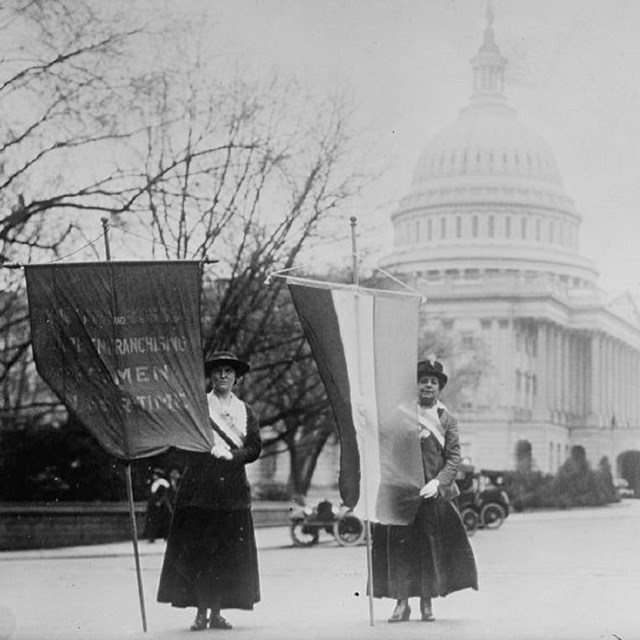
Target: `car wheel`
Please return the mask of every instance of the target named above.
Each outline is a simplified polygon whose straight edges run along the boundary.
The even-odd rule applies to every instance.
[[[310,529],[305,525],[304,521],[301,519],[292,522],[290,529],[291,537],[294,545],[303,547],[315,545],[318,542],[319,532],[317,528]]]
[[[466,531],[468,536],[473,535],[478,527],[479,523],[479,516],[472,508],[468,507],[463,509],[461,513],[461,519]]]
[[[505,512],[502,506],[496,503],[491,503],[484,506],[481,511],[481,521],[483,526],[488,529],[498,529],[502,524],[505,517]]]
[[[343,546],[354,546],[360,544],[364,538],[365,534],[365,526],[363,521],[358,517],[353,514],[346,514],[338,519],[334,525],[334,535],[339,544]]]

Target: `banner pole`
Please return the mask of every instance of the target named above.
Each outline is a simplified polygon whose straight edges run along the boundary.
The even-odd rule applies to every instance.
[[[358,285],[359,283],[358,262],[356,229],[357,219],[354,215],[350,219],[351,226],[352,244],[352,270],[353,284]]]
[[[374,612],[373,589],[372,566],[372,548],[370,518],[368,499],[367,473],[362,473],[364,494],[365,520],[365,534],[367,565],[367,571],[368,575],[367,586],[369,605],[369,616],[370,626],[374,627]],[[353,284],[357,286],[359,282],[357,242],[356,225],[357,227],[357,218],[353,215],[350,219],[351,226],[352,246],[352,274]],[[361,437],[359,439],[359,445],[362,453],[362,457],[365,468],[368,463],[365,448]]]
[[[133,488],[131,468],[131,464],[128,460],[125,464],[125,473],[127,496],[129,508],[131,530],[136,570],[138,591],[142,624],[143,632],[147,633],[147,626],[143,586],[138,545],[138,539],[136,518],[133,494]],[[108,228],[108,219],[104,216],[101,220],[105,247],[106,260],[110,262],[111,257]]]

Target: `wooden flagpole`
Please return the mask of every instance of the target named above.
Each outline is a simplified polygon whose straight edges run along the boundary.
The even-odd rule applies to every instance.
[[[363,473],[364,502],[365,520],[365,533],[367,564],[367,571],[368,575],[367,586],[369,606],[369,616],[370,626],[374,626],[374,609],[373,590],[372,557],[371,528],[370,521],[370,506],[368,503],[368,494],[366,473]],[[354,216],[350,217],[352,241],[352,277],[354,285],[359,285],[358,258],[357,247],[357,236],[356,232],[357,218]],[[366,449],[360,437],[360,446],[363,464],[364,469],[360,471],[365,471],[368,463],[366,459]]]
[[[129,509],[132,539],[134,552],[137,580],[139,599],[143,633],[147,633],[147,625],[145,607],[144,594],[138,545],[138,538],[136,518],[134,503],[131,467],[131,462],[127,461],[125,465],[125,472],[126,486]],[[111,261],[111,257],[108,230],[108,218],[102,218],[102,224],[106,258],[107,261]]]

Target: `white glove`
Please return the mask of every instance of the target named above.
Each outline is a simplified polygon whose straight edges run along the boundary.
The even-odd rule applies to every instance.
[[[229,449],[224,447],[220,445],[215,445],[211,450],[211,454],[215,457],[221,459],[232,460],[233,457]]]
[[[435,496],[438,492],[439,484],[439,480],[435,479],[431,479],[420,491],[420,496],[423,498],[430,498]]]

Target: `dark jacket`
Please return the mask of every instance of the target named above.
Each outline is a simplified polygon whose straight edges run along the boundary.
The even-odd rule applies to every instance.
[[[258,421],[251,407],[247,406],[247,430],[243,447],[232,449],[233,460],[218,459],[209,453],[189,453],[176,501],[176,508],[188,506],[224,510],[234,510],[249,509],[251,505],[251,495],[245,469],[245,465],[256,460],[259,456],[261,449],[261,441]]]
[[[423,468],[425,475],[425,483],[435,478],[439,480],[439,495],[448,500],[456,498],[460,492],[455,481],[461,462],[461,451],[457,421],[453,415],[444,407],[439,407],[437,411],[441,424],[445,431],[443,448],[438,443],[434,444],[434,438],[429,439],[430,447],[422,447]]]

